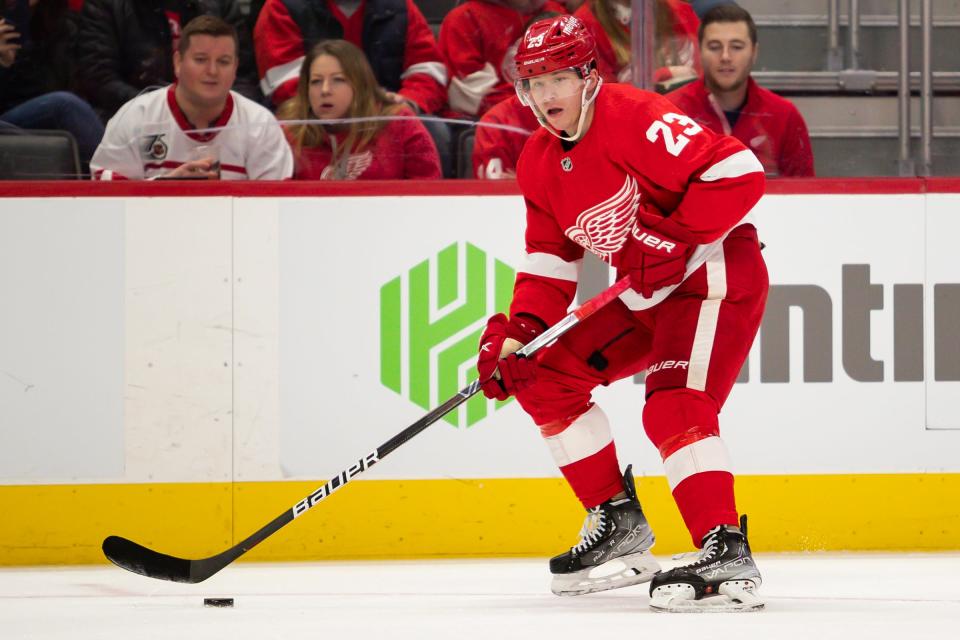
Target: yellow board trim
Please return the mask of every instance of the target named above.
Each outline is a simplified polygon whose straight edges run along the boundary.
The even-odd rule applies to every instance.
[[[355,480],[253,550],[244,558],[267,561],[377,558],[472,557],[548,557],[574,544],[584,513],[562,479]],[[104,562],[99,545],[108,534],[123,535],[161,551],[186,557],[203,557],[224,550],[306,496],[321,483],[313,482],[0,486],[0,565],[83,564]],[[911,550],[960,550],[960,474],[885,474],[861,475],[744,476],[736,481],[739,510],[750,515],[750,540],[756,551]],[[672,554],[693,548],[663,477],[637,479],[639,495],[657,536],[656,554]]]

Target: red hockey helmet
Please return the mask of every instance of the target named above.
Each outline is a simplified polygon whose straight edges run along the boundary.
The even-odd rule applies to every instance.
[[[528,28],[521,39],[515,58],[518,79],[523,79],[560,70],[572,68],[580,70],[591,63],[595,64],[597,57],[595,40],[584,24],[577,18],[571,15],[562,15],[537,21]]]

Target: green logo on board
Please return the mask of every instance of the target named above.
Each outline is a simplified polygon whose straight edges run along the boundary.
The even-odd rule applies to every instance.
[[[431,409],[454,395],[476,377],[475,365],[480,335],[489,316],[499,311],[506,312],[512,297],[515,272],[510,266],[494,258],[470,243],[455,243],[443,249],[432,259],[417,264],[406,273],[386,283],[380,290],[380,378],[385,386],[425,409]],[[489,402],[482,394],[478,394],[443,418],[454,426],[472,426],[487,416]],[[507,403],[493,402],[497,409]]]

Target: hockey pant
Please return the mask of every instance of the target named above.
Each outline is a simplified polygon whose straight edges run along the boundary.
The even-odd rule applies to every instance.
[[[702,266],[660,304],[642,311],[632,311],[619,299],[564,335],[555,345],[540,354],[537,383],[517,394],[517,400],[537,425],[558,467],[585,508],[592,508],[621,491],[621,470],[606,414],[590,400],[593,388],[645,372],[646,400],[641,419],[647,435],[660,452],[671,491],[695,545],[699,546],[708,529],[721,524],[738,525],[730,461],[719,431],[718,415],[745,361],[760,325],[769,282],[754,228],[747,225],[734,230],[723,244],[722,253]]]

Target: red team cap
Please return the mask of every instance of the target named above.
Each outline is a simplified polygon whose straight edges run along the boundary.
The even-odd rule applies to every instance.
[[[596,61],[596,46],[593,36],[579,19],[571,15],[563,15],[537,21],[529,27],[520,42],[515,58],[518,78],[527,79],[531,77],[569,68],[579,69]]]

